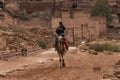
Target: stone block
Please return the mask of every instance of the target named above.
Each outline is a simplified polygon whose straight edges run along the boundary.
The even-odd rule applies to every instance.
[[[89,54],[98,55],[98,52],[93,50],[89,50]]]
[[[93,71],[101,71],[101,67],[93,67]]]

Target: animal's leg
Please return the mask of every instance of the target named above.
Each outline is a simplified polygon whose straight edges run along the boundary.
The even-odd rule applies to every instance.
[[[65,63],[63,59],[63,61],[62,66],[65,67]]]
[[[62,68],[62,60],[60,58],[59,62],[60,60],[60,68]]]
[[[60,68],[62,67],[62,63],[61,56],[59,53],[59,56]]]
[[[65,67],[65,64],[63,54],[62,57],[62,67]]]

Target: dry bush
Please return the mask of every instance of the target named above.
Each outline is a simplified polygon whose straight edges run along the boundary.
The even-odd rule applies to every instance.
[[[100,51],[100,52],[104,50],[109,51],[116,52],[120,52],[120,46],[115,44],[109,43],[105,43],[99,44],[101,43],[97,43],[89,45],[90,50],[91,49],[94,49],[96,51]]]
[[[16,32],[21,34],[25,34],[26,32],[24,28],[19,26],[16,26],[12,28],[13,32]]]

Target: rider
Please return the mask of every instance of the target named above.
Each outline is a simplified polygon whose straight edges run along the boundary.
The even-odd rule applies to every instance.
[[[65,42],[67,41],[65,41],[66,39],[64,37],[64,33],[66,29],[62,22],[59,22],[59,25],[56,30],[57,36],[56,34],[55,43],[55,49],[57,46],[58,42],[58,38],[59,36],[63,36],[65,45],[67,49],[67,46]]]

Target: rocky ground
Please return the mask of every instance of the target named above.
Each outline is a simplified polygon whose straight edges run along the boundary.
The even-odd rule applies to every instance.
[[[26,57],[20,57],[8,59],[8,61],[0,61],[0,71],[4,71],[1,74],[0,80],[102,80],[103,76],[105,79],[105,74],[109,74],[107,73],[114,70],[114,64],[117,63],[120,58],[120,54],[116,53],[112,54],[113,55],[109,55],[102,53],[98,53],[98,55],[94,55],[90,54],[87,52],[80,52],[76,49],[71,48],[69,52],[67,54],[66,52],[65,59],[66,67],[61,69],[59,67],[58,55],[57,54],[54,50],[55,49],[51,49],[41,53],[41,51],[38,51],[32,54],[30,54]],[[116,73],[116,72],[113,74],[119,74],[118,72]],[[6,72],[5,74],[6,70],[8,70],[7,73]],[[116,79],[114,80],[118,80],[120,79]]]

